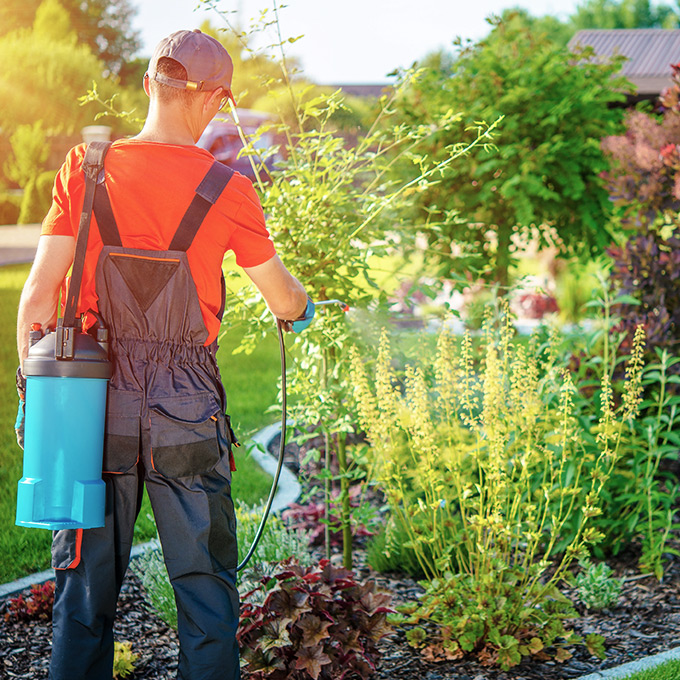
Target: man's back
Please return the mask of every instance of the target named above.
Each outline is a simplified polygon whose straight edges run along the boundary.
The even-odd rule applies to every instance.
[[[214,162],[212,155],[196,147],[132,140],[116,141],[107,154],[105,166],[105,184],[114,218],[124,247],[148,250],[167,250],[184,213],[192,201],[196,189]],[[271,258],[275,252],[266,229],[262,210],[250,180],[235,173],[222,195],[208,213],[187,255],[197,290],[204,320],[209,332],[208,343],[213,341],[219,329],[217,314],[222,304],[220,274],[225,252],[230,248],[235,252],[237,263],[243,267],[257,266]],[[81,169],[85,146],[81,145],[71,150],[55,184],[55,200],[43,224],[42,234],[76,236],[84,192],[84,176]],[[95,213],[84,270],[80,311],[97,310],[94,279],[96,264],[102,245]]]

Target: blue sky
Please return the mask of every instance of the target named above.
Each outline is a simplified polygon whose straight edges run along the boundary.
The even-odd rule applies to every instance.
[[[455,36],[477,40],[489,30],[485,18],[506,8],[520,5],[535,15],[551,14],[564,18],[572,12],[581,0],[425,0],[284,0],[287,5],[280,13],[284,37],[304,35],[302,39],[289,47],[288,53],[300,58],[306,74],[318,83],[364,83],[385,82],[387,73],[398,67],[407,67],[433,50],[450,46]],[[140,31],[144,45],[143,54],[149,57],[157,41],[177,29],[198,27],[207,17],[217,28],[224,25],[222,18],[213,11],[193,11],[199,4],[199,0],[131,0],[131,4],[139,9],[133,25]],[[227,11],[239,10],[243,25],[273,4],[268,0],[222,0],[220,8]]]

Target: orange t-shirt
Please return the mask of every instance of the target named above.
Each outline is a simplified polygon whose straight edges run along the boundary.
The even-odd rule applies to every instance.
[[[214,160],[210,153],[197,147],[167,144],[128,139],[116,141],[109,150],[105,162],[106,184],[123,247],[166,251],[196,190]],[[221,269],[225,251],[232,250],[240,267],[253,267],[265,262],[275,255],[275,249],[267,231],[261,205],[250,180],[235,172],[229,183],[218,200],[210,209],[187,254],[208,336],[207,345],[216,339],[220,324],[217,317],[221,304]],[[55,180],[52,205],[42,225],[42,235],[67,235],[76,237],[84,198],[85,180],[81,167],[86,147],[83,143],[70,151]],[[94,216],[91,224],[78,309],[79,314],[91,309],[98,311],[94,280],[97,261],[103,245]]]

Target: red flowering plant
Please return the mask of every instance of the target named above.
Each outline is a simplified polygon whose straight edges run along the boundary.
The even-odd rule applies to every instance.
[[[394,610],[389,608],[390,594],[377,590],[374,581],[358,582],[351,571],[332,566],[328,560],[321,560],[317,566],[303,567],[292,558],[276,566],[273,573],[260,576],[256,586],[242,597],[240,625],[237,636],[244,664],[253,680],[352,680],[368,678],[375,670],[379,654],[377,642],[391,631],[385,617]]]

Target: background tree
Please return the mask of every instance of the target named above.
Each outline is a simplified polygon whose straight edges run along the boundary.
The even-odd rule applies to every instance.
[[[569,22],[574,32],[583,29],[624,29],[647,28],[677,28],[680,24],[680,15],[677,10],[666,4],[654,4],[649,0],[590,0],[578,6],[576,11],[570,18]]]
[[[504,285],[508,283],[508,272],[513,260],[512,235],[520,229],[535,226],[542,241],[547,242],[547,225],[555,229],[566,253],[589,255],[602,250],[611,240],[606,228],[611,208],[599,174],[608,168],[598,140],[620,129],[621,111],[609,105],[623,100],[624,79],[615,77],[621,65],[617,60],[605,65],[586,58],[593,52],[584,52],[578,60],[544,33],[533,33],[520,18],[496,23],[488,37],[477,44],[461,49],[457,56],[444,53],[433,55],[425,61],[422,75],[401,102],[406,122],[428,125],[446,110],[461,111],[461,121],[436,137],[427,151],[435,158],[441,157],[453,140],[462,140],[476,121],[494,121],[504,116],[493,139],[499,150],[490,152],[478,147],[449,169],[437,186],[425,192],[417,202],[419,209],[432,217],[426,235],[445,272],[450,274],[460,265],[481,267],[484,261],[491,263],[484,274]]]
[[[17,30],[0,37],[0,62],[4,65],[0,72],[0,118],[4,134],[11,134],[18,126],[43,121],[46,134],[69,133],[93,122],[95,111],[94,107],[79,107],[78,98],[86,92],[94,80],[101,80],[105,66],[85,44],[79,43],[76,32],[71,26],[68,13],[56,0],[46,0],[36,14],[33,28]],[[104,90],[112,92],[114,84],[102,84]]]
[[[23,188],[23,193],[18,220],[18,224],[25,224],[39,221],[49,209],[48,192],[40,191],[39,183],[45,184],[50,188],[53,180],[53,172],[46,177],[43,172],[49,153],[49,144],[42,126],[43,122],[39,121],[31,125],[19,125],[10,139],[12,150],[12,155],[5,163],[3,168],[8,178]]]
[[[106,70],[112,74],[118,74],[125,63],[131,59],[141,46],[139,32],[132,28],[132,21],[136,12],[129,0],[89,0],[85,3],[78,0],[62,0],[62,4],[69,16],[70,24],[76,32],[78,42],[88,46],[92,52],[106,65]],[[6,35],[19,29],[31,29],[41,0],[4,0],[0,6],[0,36]]]
[[[534,16],[519,5],[505,10],[500,14],[500,19],[505,22],[512,17],[523,24],[534,33],[540,32],[548,35],[557,44],[565,46],[578,30],[587,29],[616,29],[661,28],[671,29],[680,26],[680,2],[676,2],[675,8],[665,4],[654,4],[649,0],[584,0],[566,20],[562,20],[552,15]]]

